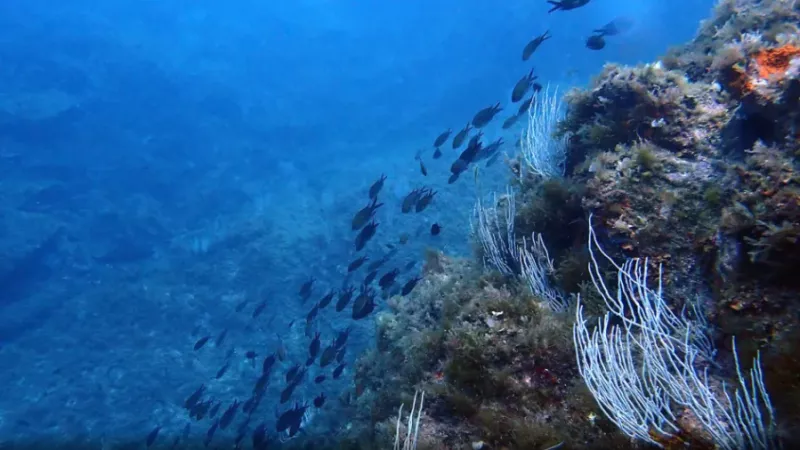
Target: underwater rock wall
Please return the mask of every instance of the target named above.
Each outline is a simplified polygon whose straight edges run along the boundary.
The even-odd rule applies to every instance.
[[[661,61],[636,67],[607,65],[588,87],[571,91],[565,98],[570,110],[559,131],[569,138],[566,178],[546,181],[523,177],[513,182],[518,190],[515,223],[519,241],[534,232],[543,234],[555,261],[554,280],[564,292],[581,295],[588,315],[603,314],[588,274],[586,246],[589,214],[603,248],[620,264],[625,258],[646,257],[653,268],[663,267],[664,290],[676,311],[693,301],[701,305],[718,353],[716,378],[735,378],[731,340],[734,335],[744,371],[760,350],[765,383],[777,416],[777,436],[790,443],[800,423],[799,295],[800,239],[799,115],[800,87],[800,3],[788,1],[723,0],[692,41],[672,50]],[[398,406],[411,406],[416,388],[427,392],[419,432],[418,448],[602,448],[643,448],[619,432],[601,411],[578,373],[572,338],[573,313],[557,314],[540,307],[519,281],[490,272],[469,261],[451,259],[431,253],[425,268],[425,279],[408,299],[390,301],[390,310],[378,316],[376,349],[361,359],[354,392],[343,399],[357,417],[339,442],[339,448],[390,448],[396,434],[405,436],[408,418],[398,421]],[[669,439],[651,436],[666,448],[713,448],[704,431],[693,428],[691,411],[679,411],[681,431]],[[519,173],[519,163],[511,162],[511,171]]]

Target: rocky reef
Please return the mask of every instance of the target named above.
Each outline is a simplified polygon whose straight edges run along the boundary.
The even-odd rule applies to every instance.
[[[603,247],[613,259],[646,258],[652,268],[661,267],[663,288],[678,310],[692,301],[699,305],[717,354],[717,367],[720,378],[735,378],[731,337],[736,336],[738,358],[747,370],[759,351],[765,384],[772,398],[776,419],[774,440],[792,441],[800,424],[800,277],[800,178],[796,172],[800,159],[800,33],[800,3],[787,1],[723,0],[690,43],[669,51],[660,61],[636,67],[607,65],[589,86],[567,93],[568,113],[558,132],[568,137],[565,178],[545,180],[522,176],[520,161],[509,163],[517,192],[514,222],[518,242],[535,232],[543,235],[554,258],[552,278],[560,291],[575,298],[580,295],[588,315],[604,314],[586,267],[590,215]],[[573,341],[574,309],[560,314],[543,307],[517,277],[499,274],[474,261],[456,260],[431,252],[420,287],[410,296],[388,299],[389,308],[378,316],[375,348],[360,360],[354,391],[340,400],[356,417],[338,439],[337,448],[390,448],[396,435],[405,436],[407,417],[398,418],[398,407],[411,405],[415,390],[427,393],[416,446],[422,449],[644,448],[629,438],[603,414],[579,373]],[[668,439],[652,430],[652,442],[668,448],[711,448],[714,444],[703,431],[692,427],[691,411],[677,411],[679,430]],[[602,274],[612,281],[612,267]]]

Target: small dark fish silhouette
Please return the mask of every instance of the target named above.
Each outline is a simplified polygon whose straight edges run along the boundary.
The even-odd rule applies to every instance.
[[[466,139],[471,129],[471,124],[467,123],[465,127],[457,133],[453,140],[452,145],[452,149],[456,149],[461,146]]]
[[[380,278],[379,282],[379,286],[384,289],[387,289],[395,283],[396,278],[399,274],[399,269],[394,269],[387,273]]]
[[[451,129],[448,129],[437,137],[434,143],[434,147],[438,148],[439,147],[445,143],[449,137],[451,133]]]
[[[333,345],[329,345],[323,352],[320,358],[320,367],[325,367],[331,363],[335,358],[337,351],[336,347]]]
[[[481,128],[488,124],[495,116],[498,113],[503,109],[498,102],[497,104],[483,109],[477,112],[473,118],[472,125],[476,128]]]
[[[593,35],[589,37],[586,41],[586,47],[592,50],[602,50],[605,46],[605,40],[602,35],[596,34],[598,35]]]
[[[317,332],[314,337],[309,347],[309,353],[311,358],[315,358],[317,355],[320,349],[320,332]]]
[[[157,438],[161,428],[161,426],[157,426],[149,433],[146,439],[146,445],[148,448],[153,445],[153,444]]]
[[[215,347],[220,347],[223,343],[227,335],[228,329],[224,329],[217,338],[215,342]]]
[[[441,230],[441,226],[437,223],[435,223],[431,226],[430,233],[432,236],[436,236],[440,234]]]
[[[310,277],[300,288],[299,293],[301,300],[305,301],[310,297],[315,279],[314,277]]]
[[[255,308],[252,314],[252,318],[256,318],[263,312],[267,305],[267,302],[268,301],[264,300]]]
[[[318,304],[318,308],[321,309],[325,308],[332,300],[336,292],[332,290],[321,299],[320,300]]]
[[[419,213],[426,209],[433,199],[437,192],[430,189],[427,189],[418,200],[415,206],[415,212]]]
[[[269,373],[275,362],[276,361],[276,357],[274,353],[266,357],[262,365],[262,373],[265,374]]]
[[[401,204],[401,213],[409,213],[413,208],[424,191],[424,189],[413,189],[410,193],[406,195]]]
[[[341,375],[346,365],[347,364],[343,363],[338,366],[337,366],[332,375],[333,379],[338,379]]]
[[[369,204],[356,213],[352,220],[351,227],[353,231],[361,229],[374,215],[376,211],[379,207],[383,206],[383,203],[377,203],[377,199],[373,199]]]
[[[217,420],[212,425],[207,432],[206,437],[204,441],[204,445],[207,447],[209,446],[218,427],[219,427],[220,422],[221,421]]]
[[[230,424],[234,418],[239,407],[241,403],[237,400],[234,400],[234,403],[225,411],[220,419],[219,425],[222,430],[226,429]]]
[[[368,285],[374,280],[378,273],[378,269],[376,269],[369,273],[368,273],[363,282],[366,285]]]
[[[339,298],[336,305],[336,311],[339,312],[343,310],[351,299],[355,292],[355,287],[348,287],[340,291]]]
[[[439,148],[436,148],[433,154],[433,159],[439,159],[442,155],[442,154]]]
[[[518,115],[514,115],[509,117],[504,121],[502,125],[502,129],[508,129],[512,127],[518,120],[519,116]]]
[[[406,282],[403,286],[401,292],[401,296],[405,296],[411,293],[417,284],[421,279],[421,277],[415,277]]]
[[[353,327],[349,326],[347,328],[339,333],[336,338],[333,345],[338,349],[343,348],[346,343],[350,333]]]
[[[326,398],[324,393],[321,393],[319,396],[314,399],[314,406],[318,408],[320,408],[324,405]]]
[[[230,363],[227,363],[221,367],[218,371],[216,375],[216,379],[220,379],[225,374],[229,367]]]
[[[593,31],[593,32],[602,36],[613,36],[624,33],[628,31],[633,27],[634,23],[632,19],[625,17],[618,17],[609,22],[600,28]]]
[[[355,271],[362,266],[364,262],[368,261],[368,257],[365,255],[351,262],[348,266],[348,273],[354,272]]]
[[[377,228],[379,224],[373,220],[362,229],[357,236],[355,242],[355,247],[356,251],[362,250],[366,244],[375,234]]]
[[[204,384],[203,384],[186,399],[184,405],[185,409],[191,409],[195,407],[204,393],[206,388]]]
[[[558,1],[552,0],[548,0],[549,5],[550,4],[554,6],[547,13],[551,13],[557,10],[561,10],[563,11],[572,10],[581,7],[589,3],[590,0],[564,0]]]
[[[211,337],[211,335],[200,338],[194,345],[194,349],[195,351],[201,349],[208,341]]]
[[[317,384],[319,384],[325,381],[326,380],[326,376],[324,375],[317,375],[319,376],[315,377],[314,382]]]
[[[534,74],[534,69],[530,69],[532,70],[528,74],[524,76],[517,82],[512,91],[511,100],[515,103],[521,100],[525,95],[532,84],[538,77]]]
[[[386,179],[386,177],[383,173],[380,178],[372,184],[369,190],[369,199],[376,199],[383,186]]]
[[[420,170],[423,176],[427,176],[428,173],[426,168],[423,162],[420,157],[419,162],[420,166]]]
[[[520,104],[516,117],[518,117],[525,113],[527,113],[530,108],[535,97],[536,96],[532,96]]]
[[[525,61],[529,59],[532,54],[536,51],[543,42],[551,37],[549,34],[549,29],[547,31],[531,40],[524,48],[522,54],[522,59]]]

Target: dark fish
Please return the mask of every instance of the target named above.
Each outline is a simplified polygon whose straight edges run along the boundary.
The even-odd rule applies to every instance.
[[[223,343],[227,335],[227,329],[224,329],[217,338],[215,342],[215,347],[220,347]]]
[[[442,154],[439,148],[436,148],[433,154],[433,159],[439,159],[442,155]]]
[[[301,287],[299,291],[300,296],[303,301],[307,300],[310,296],[312,292],[313,286],[315,279],[314,277],[310,277]]]
[[[286,372],[285,376],[285,380],[288,384],[289,383],[296,377],[300,369],[299,363],[294,365]]]
[[[326,398],[324,393],[322,393],[314,399],[314,405],[315,407],[320,408],[324,405]]]
[[[379,286],[384,289],[387,289],[395,283],[396,278],[399,274],[399,269],[394,269],[382,276],[379,280]]]
[[[369,199],[376,199],[383,186],[386,179],[386,176],[382,174],[380,178],[372,184],[369,190]]]
[[[346,343],[350,333],[352,331],[352,327],[348,326],[345,330],[341,331],[337,336],[333,344],[337,349],[343,348]]]
[[[591,35],[586,41],[586,47],[592,50],[602,50],[605,46],[605,40],[602,35]]]
[[[322,309],[329,305],[333,298],[335,294],[335,290],[332,290],[321,299],[320,300],[318,304],[319,309]]]
[[[235,309],[236,312],[242,312],[249,302],[249,300],[244,300],[238,304]]]
[[[362,309],[367,302],[369,298],[373,296],[374,294],[373,290],[366,285],[362,285],[358,297],[355,299],[353,307],[354,310]]]
[[[343,310],[351,299],[355,291],[355,287],[347,287],[340,292],[338,300],[336,306],[336,311],[339,312]]]
[[[263,373],[257,380],[253,388],[253,394],[256,395],[262,394],[266,389],[269,383],[269,373]]]
[[[279,416],[276,425],[276,430],[278,433],[282,433],[295,426],[299,426],[302,422],[304,416],[308,407],[307,405],[302,405],[296,404],[295,407],[285,412]]]
[[[208,414],[209,418],[214,418],[219,411],[223,402],[219,401],[210,409]]]
[[[448,184],[452,184],[456,181],[457,181],[459,177],[461,172],[454,172],[456,173],[452,173],[448,179]]]
[[[464,172],[468,168],[469,162],[460,158],[452,163],[450,170],[452,174],[451,179],[454,175],[456,179],[460,173]]]
[[[203,384],[186,399],[184,405],[185,409],[191,409],[197,405],[200,399],[204,393],[206,388]]]
[[[333,379],[338,379],[341,375],[346,365],[347,364],[343,363],[338,366],[334,370],[332,375]]]
[[[362,229],[357,236],[355,242],[355,247],[356,251],[362,250],[366,244],[375,234],[377,228],[379,224],[373,220]]]
[[[344,347],[340,349],[337,354],[336,359],[337,362],[342,363],[346,352],[346,347]]]
[[[311,358],[315,358],[317,355],[320,349],[320,334],[321,333],[317,332],[309,347],[309,353]]]
[[[252,445],[254,450],[259,450],[266,449],[267,440],[266,431],[266,426],[263,422],[259,426],[254,429],[252,436]]]
[[[319,308],[318,304],[315,304],[313,308],[311,309],[307,315],[306,319],[306,323],[307,325],[311,324],[318,314]]]
[[[518,102],[524,97],[531,85],[538,77],[534,73],[534,68],[529,73],[521,78],[516,84],[513,89],[511,98],[514,103]]]
[[[276,357],[274,353],[266,357],[262,365],[262,373],[265,374],[269,373],[275,362],[276,361]]]
[[[216,374],[216,379],[220,379],[225,374],[229,367],[229,363],[226,363],[225,365],[220,368]]]
[[[471,129],[470,122],[465,127],[457,133],[453,140],[452,145],[452,149],[456,149],[461,146],[466,139]]]
[[[435,223],[431,226],[430,233],[433,236],[437,236],[439,235],[441,231],[441,226],[437,223]]]
[[[518,120],[519,116],[518,115],[514,115],[509,117],[503,122],[502,129],[507,129],[513,126]]]
[[[593,32],[602,36],[613,36],[624,33],[628,31],[633,28],[634,23],[632,19],[625,17],[618,17],[609,22],[600,28],[593,31]]]
[[[275,333],[278,337],[279,342],[275,354],[280,361],[284,361],[286,357],[286,349],[281,337]]]
[[[194,349],[195,351],[201,349],[208,341],[211,337],[212,336],[207,336],[200,338],[194,345]]]
[[[221,421],[217,420],[211,426],[207,432],[206,437],[204,441],[204,447],[208,447],[211,442],[216,431],[219,426],[220,422]]]
[[[534,93],[538,93],[539,92],[543,89],[543,87],[540,83],[536,82],[533,82],[531,86]]]
[[[378,273],[378,269],[376,269],[368,273],[363,282],[366,285],[368,285],[374,280]]]
[[[415,210],[417,213],[421,212],[426,209],[433,199],[437,192],[430,189],[429,188],[418,200],[415,206]]]
[[[487,168],[494,164],[497,160],[501,154],[501,152],[496,152],[495,154],[490,157],[487,161],[485,165]]]
[[[366,225],[369,220],[373,217],[376,211],[379,207],[383,206],[383,203],[377,203],[377,199],[373,199],[369,204],[356,213],[352,220],[351,228],[355,231],[360,229]]]
[[[532,54],[536,51],[543,42],[552,37],[549,34],[549,29],[547,31],[531,40],[524,48],[522,54],[522,59],[525,61],[529,59]]]
[[[532,96],[520,104],[517,114],[517,118],[518,117],[527,112],[530,108],[535,97],[533,96]]]
[[[551,13],[557,10],[564,10],[562,11],[572,10],[583,6],[589,3],[590,0],[563,0],[559,1],[553,0],[548,0],[549,5],[550,4],[554,6],[547,12]]]
[[[422,189],[416,189],[412,190],[409,194],[407,194],[403,201],[401,205],[401,213],[409,213],[413,209],[419,198],[424,192],[424,188]]]
[[[247,351],[245,355],[247,359],[251,361],[252,362],[254,362],[254,360],[257,356],[257,354],[255,351],[251,350],[249,351]]]
[[[355,271],[362,266],[364,262],[368,261],[368,257],[365,255],[351,262],[348,266],[348,273],[354,272]]]
[[[502,109],[499,102],[498,104],[483,109],[477,112],[473,118],[472,125],[476,128],[481,128],[488,124],[495,116],[498,112],[499,113]]]
[[[438,148],[439,147],[445,143],[449,137],[451,133],[451,129],[448,129],[437,137],[434,143],[434,147]]]
[[[256,318],[263,312],[267,305],[267,300],[260,302],[254,310],[252,314],[252,318]]]
[[[324,375],[317,375],[319,376],[315,377],[314,382],[317,384],[319,384],[325,381],[326,380],[326,376]]]
[[[375,305],[374,301],[374,297],[368,297],[366,302],[362,308],[358,309],[354,308],[351,317],[355,320],[359,320],[367,317],[370,313],[374,311]]]
[[[146,439],[146,445],[148,448],[153,445],[153,444],[157,438],[161,428],[161,426],[157,426],[149,433]]]
[[[420,159],[419,158],[420,170],[423,176],[427,176],[428,173],[426,168],[422,160]]]
[[[493,142],[485,147],[483,147],[475,157],[476,161],[487,159],[497,153],[504,142],[502,138],[499,138]]]
[[[406,282],[403,286],[401,292],[401,296],[405,296],[411,293],[417,284],[421,279],[421,277],[415,277]]]
[[[220,419],[219,425],[222,430],[226,429],[230,424],[233,420],[240,405],[239,400],[234,400],[234,403],[225,411]]]
[[[294,391],[297,386],[297,384],[291,383],[281,392],[280,401],[281,404],[285,403],[290,400],[292,395]]]
[[[481,150],[482,144],[480,140],[483,136],[483,132],[479,132],[479,133],[471,138],[465,150],[459,155],[459,159],[467,163],[468,164],[472,162]],[[451,172],[453,172],[453,167],[451,167]]]
[[[331,363],[335,358],[337,351],[336,347],[334,345],[330,345],[324,350],[320,358],[320,367],[325,367]]]
[[[385,255],[379,260],[374,261],[368,265],[367,270],[371,272],[372,271],[377,269],[393,257],[399,249],[395,248]]]

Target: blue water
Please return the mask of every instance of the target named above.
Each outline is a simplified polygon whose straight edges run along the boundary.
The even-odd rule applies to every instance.
[[[399,278],[406,280],[419,272],[426,246],[454,255],[469,255],[469,217],[476,191],[471,172],[451,186],[445,182],[455,154],[447,145],[441,160],[430,159],[433,139],[445,129],[459,130],[478,109],[509,99],[512,85],[533,66],[541,80],[564,89],[584,85],[607,62],[631,64],[656,60],[669,46],[688,41],[712,5],[712,0],[595,0],[579,10],[549,14],[544,0],[440,1],[313,0],[220,2],[207,0],[73,1],[5,1],[0,7],[0,219],[0,442],[44,437],[143,441],[153,426],[163,426],[160,438],[180,433],[188,419],[182,401],[203,382],[224,403],[248,397],[254,376],[244,352],[254,350],[262,358],[276,349],[279,335],[294,361],[303,363],[309,345],[302,326],[309,308],[326,290],[341,287],[348,262],[355,257],[349,220],[366,203],[366,189],[382,172],[388,176],[378,217],[381,225],[367,252],[377,260],[391,243],[400,247],[392,267],[419,261]],[[590,31],[621,15],[634,19],[634,28],[595,53],[583,45]],[[422,214],[402,215],[397,205],[409,190],[426,184],[439,191],[432,206]],[[349,365],[371,344],[372,315],[356,324],[345,356]],[[330,305],[314,325],[328,341],[353,322],[346,311],[337,315]],[[481,171],[482,191],[500,189],[508,180],[508,170],[500,163]],[[553,36],[525,63],[520,51],[531,38],[549,29]],[[198,338],[230,330],[223,348],[191,349]],[[309,432],[328,433],[341,424],[322,411]],[[298,286],[310,276],[318,278],[312,298],[304,305],[298,300]],[[484,131],[488,140],[501,136],[513,144],[520,129],[500,130],[498,121]],[[352,385],[352,371],[324,388],[331,399]],[[229,375],[213,380],[230,347],[236,349]],[[274,420],[276,382],[262,406],[265,420]],[[295,395],[310,401],[321,390],[308,382]],[[414,155],[422,148],[429,175],[423,178]],[[260,318],[251,319],[252,308],[263,300],[268,304]],[[432,223],[443,225],[442,236],[428,235]],[[195,424],[192,433],[203,436],[207,426]],[[247,299],[248,305],[238,314],[234,308]],[[408,232],[408,244],[397,243]]]

